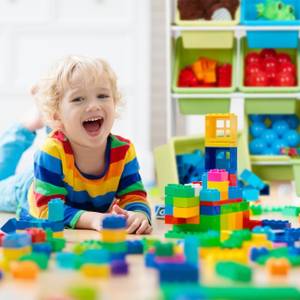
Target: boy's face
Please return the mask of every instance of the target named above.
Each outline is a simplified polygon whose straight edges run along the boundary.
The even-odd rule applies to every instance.
[[[116,113],[115,110],[115,105],[109,80],[105,72],[99,73],[99,79],[96,83],[92,80],[83,80],[81,76],[75,72],[73,75],[70,86],[66,91],[60,103],[58,113],[56,117],[60,125],[59,126],[63,131],[72,144],[90,148],[98,148],[106,145],[107,138],[111,131],[114,121]]]

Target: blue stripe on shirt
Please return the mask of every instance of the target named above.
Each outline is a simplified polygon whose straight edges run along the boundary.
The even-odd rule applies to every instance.
[[[42,151],[38,151],[35,156],[35,163],[42,166],[47,169],[53,173],[60,174],[62,173],[62,167],[61,160],[49,154]]]
[[[62,180],[61,175],[57,174],[58,173],[53,173],[47,169],[43,168],[44,167],[38,166],[35,162],[34,165],[34,177],[44,182],[46,182],[56,186],[63,187],[64,185],[63,181]]]

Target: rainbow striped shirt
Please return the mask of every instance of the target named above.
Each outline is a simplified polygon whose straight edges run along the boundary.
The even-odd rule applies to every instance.
[[[34,165],[34,178],[28,193],[29,211],[31,216],[39,218],[47,218],[48,214],[48,202],[54,198],[60,198],[65,201],[64,210],[64,219],[65,225],[74,228],[79,218],[84,211],[88,211],[107,212],[116,197],[119,199],[119,206],[130,211],[140,211],[147,215],[148,219],[151,219],[150,208],[146,198],[146,193],[143,186],[139,172],[139,166],[133,144],[128,140],[116,135],[109,135],[105,155],[106,160],[104,172],[99,176],[95,176],[82,173],[76,166],[71,145],[63,133],[59,131],[54,131],[47,138],[41,149],[35,154]]]

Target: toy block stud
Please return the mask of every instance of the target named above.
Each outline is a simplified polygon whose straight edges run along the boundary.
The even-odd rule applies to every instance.
[[[111,216],[107,216],[103,219],[102,226],[103,229],[118,229],[125,228],[126,226],[126,218],[122,216],[114,215],[109,215]]]
[[[228,172],[226,170],[222,169],[213,169],[208,171],[208,181],[215,181],[220,182],[229,180],[228,179]]]

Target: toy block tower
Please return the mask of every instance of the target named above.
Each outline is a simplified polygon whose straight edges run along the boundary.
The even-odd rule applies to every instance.
[[[205,153],[205,171],[202,177],[202,185],[199,193],[192,186],[172,185],[168,185],[165,190],[166,199],[165,220],[166,224],[173,224],[173,231],[168,236],[176,237],[183,233],[204,231],[211,230],[228,230],[243,229],[245,224],[249,221],[249,203],[243,200],[242,190],[237,184],[237,117],[233,114],[208,114],[206,118]],[[198,213],[196,216],[196,201],[192,198],[196,196],[198,201]],[[184,211],[181,207],[185,207]]]

